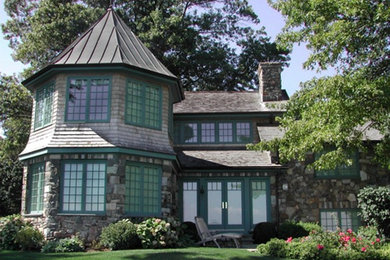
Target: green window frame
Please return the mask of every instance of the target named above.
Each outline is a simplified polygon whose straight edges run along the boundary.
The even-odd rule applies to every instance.
[[[111,77],[107,76],[107,77],[68,77],[65,119],[68,122],[110,122],[111,106]]]
[[[361,221],[358,215],[359,210],[355,209],[320,209],[320,224],[324,230],[336,231],[338,227],[342,230],[346,231],[347,229],[351,229],[356,232],[361,225]]]
[[[35,214],[42,213],[43,209],[44,194],[45,176],[45,163],[38,163],[31,166],[28,178],[27,191],[27,214]]]
[[[161,130],[162,122],[162,92],[161,87],[151,85],[144,82],[133,80],[128,80],[126,88],[126,98],[125,119],[124,123],[148,128]]]
[[[107,166],[105,161],[89,161],[67,161],[63,162],[61,178],[61,186],[60,209],[61,213],[80,214],[105,214],[106,198],[106,176]]]
[[[315,177],[318,179],[343,179],[356,178],[360,178],[359,157],[359,152],[355,151],[351,153],[352,163],[350,166],[344,165],[339,166],[335,169],[331,170],[316,170],[315,173]],[[320,157],[321,153],[317,154],[316,152],[315,157],[316,160]]]
[[[36,91],[35,106],[34,129],[36,130],[48,125],[52,122],[53,99],[54,87],[54,83],[51,83],[47,85],[37,89]]]
[[[253,139],[252,126],[251,122],[247,121],[204,121],[200,122],[188,121],[183,121],[181,122],[175,122],[175,142],[181,144],[244,144],[252,142]]]
[[[157,216],[161,215],[161,182],[162,170],[161,166],[131,162],[127,162],[125,170],[125,185],[126,189],[125,202],[125,213],[132,216]]]

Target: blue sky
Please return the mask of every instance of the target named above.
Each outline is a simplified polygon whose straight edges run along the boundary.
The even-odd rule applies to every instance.
[[[299,83],[306,81],[316,76],[331,75],[334,71],[328,71],[318,75],[315,71],[304,70],[302,66],[303,62],[307,59],[309,52],[304,45],[299,46],[295,45],[293,50],[289,67],[284,69],[282,73],[282,88],[286,89],[290,97],[299,87]],[[255,12],[259,17],[261,21],[261,25],[265,27],[267,33],[273,41],[276,36],[281,30],[284,24],[284,19],[278,12],[269,6],[266,0],[249,0],[249,3],[252,5]],[[0,42],[0,73],[9,75],[14,73],[17,74],[23,70],[24,66],[19,62],[14,61],[11,56],[11,50],[8,46],[8,42],[1,37]],[[4,10],[4,0],[0,0],[0,23],[4,23],[8,18]]]

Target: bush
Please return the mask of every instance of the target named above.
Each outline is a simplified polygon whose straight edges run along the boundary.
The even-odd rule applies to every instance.
[[[75,237],[60,239],[57,243],[57,245],[55,249],[55,252],[80,252],[84,251],[84,247],[83,242],[81,239],[76,236],[73,236]]]
[[[265,243],[268,242],[271,238],[275,238],[277,235],[276,229],[276,225],[274,223],[266,222],[257,223],[254,229],[252,237],[255,244]]]
[[[41,252],[46,253],[51,253],[56,252],[56,249],[58,245],[58,242],[54,240],[50,240],[52,241],[48,241],[41,249]]]
[[[390,237],[390,187],[367,187],[360,190],[358,196],[358,206],[362,212],[360,214],[362,218],[368,225],[372,225],[377,227],[380,233],[386,236],[386,237]]]
[[[44,241],[44,237],[42,233],[38,230],[32,227],[26,226],[17,232],[17,233],[15,237],[15,243],[19,245],[20,249],[25,250],[37,250],[41,249],[42,246]]]
[[[266,255],[278,257],[286,257],[287,251],[287,243],[283,240],[278,239],[276,238],[272,238],[270,241],[265,244],[260,244],[257,248],[258,252],[262,255]]]
[[[11,215],[6,217],[0,218],[0,250],[16,250],[20,249],[20,246],[15,240],[17,233],[23,228],[31,225],[23,220],[20,215]]]
[[[361,238],[369,240],[371,241],[375,240],[376,236],[377,238],[379,234],[377,227],[373,226],[360,226],[358,230],[358,236],[363,237]]]
[[[315,223],[305,222],[301,222],[303,221],[297,222],[288,221],[283,223],[279,226],[278,234],[278,238],[282,239],[286,239],[290,237],[296,238],[299,237],[303,237],[309,235],[309,233],[313,231],[316,232],[322,232],[322,228],[317,224]]]
[[[139,238],[138,238],[136,225],[131,222],[131,221],[127,219],[123,219],[115,223],[113,223],[104,228],[103,228],[102,232],[100,236],[100,243],[105,246],[113,250],[132,249],[141,247]]]
[[[195,242],[201,241],[200,240],[196,227],[195,223],[191,222],[184,222],[181,224],[181,228],[183,232],[183,235],[187,237],[185,238],[190,241],[188,241],[189,244],[193,244]],[[181,241],[184,239],[180,238]]]
[[[168,218],[167,220],[163,220],[158,218],[149,218],[140,223],[137,228],[137,233],[140,239],[143,248],[158,248],[177,247],[181,247],[185,245],[185,241],[181,241],[180,238],[184,231],[180,227],[180,222],[172,218]]]

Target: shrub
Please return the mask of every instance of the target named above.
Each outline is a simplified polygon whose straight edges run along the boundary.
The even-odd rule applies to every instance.
[[[309,233],[313,231],[318,232],[322,232],[322,228],[317,224],[315,223],[305,222],[301,222],[303,221],[297,222],[288,221],[283,223],[279,226],[278,234],[278,238],[282,239],[286,239],[289,237],[297,238],[298,237],[303,237],[309,235]]]
[[[168,218],[167,220],[163,220],[158,218],[149,218],[140,223],[137,228],[137,233],[140,239],[143,248],[157,248],[176,247],[180,247],[185,245],[184,241],[180,241],[179,237],[183,232],[180,227],[180,222],[172,218]]]
[[[362,218],[368,225],[372,225],[377,227],[380,233],[386,236],[386,237],[390,237],[390,187],[367,187],[360,190],[358,196],[358,206],[361,210],[360,214]]]
[[[104,228],[103,228],[102,232],[100,236],[100,243],[105,246],[113,250],[132,249],[140,247],[140,239],[138,238],[136,225],[131,222],[131,221],[127,219],[123,219],[115,223],[113,223]]]
[[[179,234],[180,238],[179,236],[180,241],[186,241],[186,244],[192,244],[195,242],[200,241],[200,240],[196,227],[195,223],[191,222],[183,222],[181,225],[182,235],[180,232]]]
[[[16,236],[18,232],[22,229],[27,226],[31,226],[32,225],[28,223],[23,220],[20,215],[12,215],[1,218],[0,219],[0,250],[16,250],[20,249],[20,246],[15,241]]]
[[[48,241],[46,244],[45,243],[41,249],[41,252],[46,253],[51,253],[56,252],[56,247],[58,246],[58,242],[54,240],[50,240],[52,241]]]
[[[254,229],[252,237],[255,243],[257,244],[264,243],[268,242],[271,238],[275,238],[277,235],[276,229],[276,225],[274,223],[266,222],[257,223]]]
[[[34,228],[29,226],[25,226],[20,230],[17,233],[15,237],[15,243],[19,245],[20,249],[25,250],[37,250],[41,249],[42,246],[44,241],[44,237],[42,233],[38,230]]]
[[[377,236],[378,238],[379,233],[377,227],[373,226],[360,226],[358,230],[358,236],[359,236],[365,239],[373,241]]]
[[[294,259],[310,260],[313,259],[322,259],[320,256],[321,251],[324,249],[323,245],[319,244],[314,241],[309,241],[311,242],[304,243],[300,242],[296,242],[288,243],[288,245],[286,251],[286,257]]]
[[[84,247],[83,242],[81,239],[76,236],[72,236],[74,237],[61,239],[57,242],[57,245],[55,249],[55,252],[79,252],[84,251]]]
[[[266,254],[267,255],[278,257],[286,257],[287,252],[287,248],[288,244],[287,245],[286,241],[275,238],[272,238],[266,245],[264,248],[262,248]]]

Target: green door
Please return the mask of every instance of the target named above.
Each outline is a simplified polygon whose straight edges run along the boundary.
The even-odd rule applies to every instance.
[[[243,228],[243,181],[237,180],[226,181],[226,180],[211,180],[207,182],[206,196],[207,198],[207,208],[206,206],[207,216],[206,221],[210,228],[215,229],[230,229]]]
[[[269,180],[266,178],[241,178],[237,179],[221,178],[210,179],[206,178],[188,179],[182,181],[182,221],[194,221],[194,216],[200,216],[204,218],[210,229],[222,231],[223,230],[229,231],[249,232],[257,222],[271,221]]]

